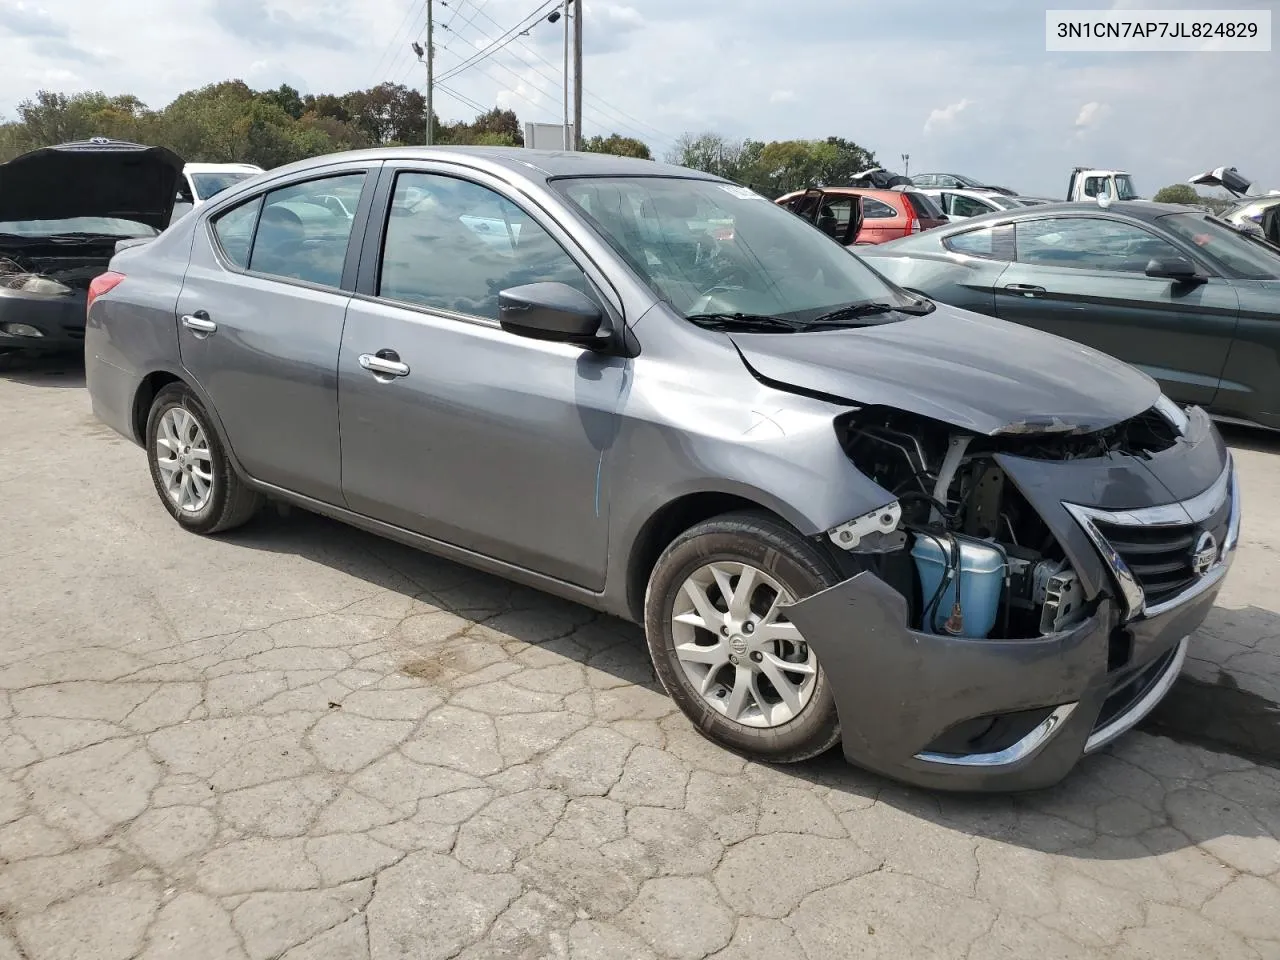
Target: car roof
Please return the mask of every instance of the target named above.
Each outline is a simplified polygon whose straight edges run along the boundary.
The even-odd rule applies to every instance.
[[[818,190],[825,194],[865,196],[883,200],[901,197],[904,192],[925,192],[914,185],[905,190],[874,188],[846,187],[838,186],[811,188],[809,190]],[[810,191],[805,189],[789,193],[778,198],[777,202],[781,202],[801,196]]]
[[[262,168],[252,164],[243,163],[185,162],[184,167],[184,173],[237,172],[262,172]]]
[[[520,147],[458,146],[395,146],[330,154],[301,161],[276,169],[273,173],[293,173],[349,161],[440,160],[482,167],[496,165],[527,176],[533,173],[547,179],[559,177],[655,176],[677,177],[725,182],[722,178],[686,168],[643,159],[585,152],[540,150]]]
[[[1194,208],[1179,204],[1158,203],[1146,201],[1117,201],[1104,208],[1091,201],[1076,201],[1072,202],[1054,202],[991,212],[957,221],[952,225],[958,232],[984,223],[1028,219],[1039,219],[1047,216],[1074,214],[1120,215],[1136,220],[1152,223],[1162,217],[1183,213],[1204,213]]]

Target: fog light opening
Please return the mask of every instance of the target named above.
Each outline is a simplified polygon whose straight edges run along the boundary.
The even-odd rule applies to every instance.
[[[1116,626],[1110,633],[1108,641],[1108,672],[1112,672],[1128,665],[1131,661],[1133,656],[1134,640],[1132,632],[1125,626]]]
[[[43,332],[34,326],[25,323],[15,322],[9,322],[5,323],[0,323],[0,331],[15,337],[40,338],[44,336]]]

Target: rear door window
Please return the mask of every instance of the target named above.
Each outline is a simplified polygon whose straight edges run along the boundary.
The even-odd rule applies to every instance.
[[[978,199],[954,193],[951,197],[951,212],[960,217],[972,217],[988,213],[995,209],[994,205],[988,204]]]
[[[256,272],[333,287],[340,285],[354,219],[352,214],[335,209],[324,201],[327,196],[347,197],[350,210],[354,210],[364,182],[364,173],[354,173],[296,184],[272,191],[265,196],[249,260],[249,269]]]

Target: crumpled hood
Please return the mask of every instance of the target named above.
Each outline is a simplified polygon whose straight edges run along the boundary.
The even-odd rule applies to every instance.
[[[101,139],[63,144],[35,150],[0,165],[0,221],[55,220],[83,217],[114,217],[142,223],[162,231],[168,226],[183,168],[183,160],[170,149]]]
[[[939,304],[932,314],[864,328],[790,334],[730,334],[745,362],[756,375],[780,387],[836,397],[856,405],[885,405],[981,433],[1091,432],[1131,418],[1155,405],[1161,389],[1149,376],[1113,358],[1077,343],[1021,326]]]

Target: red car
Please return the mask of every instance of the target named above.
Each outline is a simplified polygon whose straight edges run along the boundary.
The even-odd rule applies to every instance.
[[[932,199],[919,191],[844,187],[833,187],[794,192],[779,198],[776,202],[808,220],[847,246],[881,243],[924,231],[948,222],[948,218]]]

